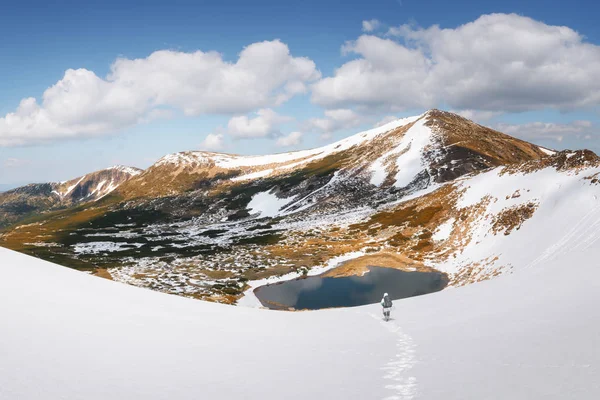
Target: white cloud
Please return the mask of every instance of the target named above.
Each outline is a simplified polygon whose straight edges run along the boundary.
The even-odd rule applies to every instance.
[[[219,151],[224,149],[224,135],[221,133],[209,133],[204,140],[200,145],[201,150],[215,151]]]
[[[302,141],[302,136],[304,135],[300,132],[296,131],[295,132],[291,132],[289,135],[278,138],[276,142],[276,146],[281,147],[290,147],[299,145]]]
[[[271,109],[261,109],[256,112],[256,116],[253,118],[249,118],[246,116],[237,116],[230,119],[227,125],[227,132],[234,137],[239,138],[251,138],[274,137],[280,135],[279,126],[294,119],[286,116],[281,116]]]
[[[596,105],[600,102],[600,46],[585,42],[584,37],[568,27],[547,25],[529,18],[511,14],[482,15],[476,20],[453,29],[443,29],[436,25],[423,29],[405,25],[390,29],[386,37],[363,35],[356,40],[345,44],[341,50],[360,56],[342,65],[334,74],[313,84],[312,101],[328,108],[345,107],[356,105],[400,110],[408,108],[429,108],[442,105],[455,109],[511,112],[549,108],[563,110]]]
[[[41,142],[53,139],[100,135],[155,118],[165,116],[165,107],[180,111],[187,115],[244,113],[263,107],[281,104],[293,96],[307,91],[307,83],[318,79],[320,75],[313,61],[307,58],[292,56],[286,44],[276,40],[251,44],[242,50],[236,63],[225,61],[220,53],[198,51],[190,53],[167,50],[156,51],[145,58],[137,59],[118,58],[111,67],[111,71],[106,78],[100,78],[94,72],[84,69],[68,69],[63,78],[44,92],[40,101],[33,98],[23,99],[16,110],[0,118],[0,146],[18,145]]]
[[[18,168],[26,165],[29,164],[29,160],[20,159],[16,158],[8,158],[4,160],[3,165],[6,168]]]
[[[304,125],[306,130],[319,132],[323,134],[323,138],[329,138],[333,132],[343,129],[351,128],[360,124],[361,120],[360,116],[350,109],[333,109],[324,111],[325,118],[310,118]]]
[[[558,123],[536,122],[521,124],[514,124],[500,123],[495,125],[494,128],[509,135],[521,138],[526,140],[545,139],[549,139],[561,142],[565,139],[590,139],[596,130],[591,121],[583,120],[579,120],[568,123]]]
[[[370,20],[366,20],[362,21],[362,30],[365,32],[371,32],[379,28],[381,24],[377,19],[372,19]]]
[[[475,122],[483,122],[488,121],[493,118],[499,116],[503,114],[502,112],[494,111],[486,111],[474,110],[471,109],[467,110],[451,110],[451,112],[455,113]]]
[[[391,115],[384,117],[372,126],[375,127],[379,127],[387,124],[398,119],[398,117]]]

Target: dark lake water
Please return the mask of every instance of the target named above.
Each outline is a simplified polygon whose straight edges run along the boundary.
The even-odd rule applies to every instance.
[[[448,284],[447,275],[434,271],[430,272],[404,271],[390,268],[374,267],[368,267],[369,273],[362,276],[339,277],[339,278],[316,276],[297,279],[263,286],[256,289],[255,294],[264,306],[273,309],[285,309],[290,308],[311,310],[334,307],[349,307],[375,303],[379,302],[386,291],[392,299],[398,299],[421,295],[441,290]]]

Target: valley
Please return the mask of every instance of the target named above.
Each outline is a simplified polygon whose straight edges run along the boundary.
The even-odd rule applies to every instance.
[[[250,295],[258,284],[327,272],[333,276],[361,275],[370,266],[437,271],[447,274],[450,286],[460,286],[492,278],[533,262],[540,249],[551,248],[552,235],[537,239],[534,234],[546,224],[538,215],[552,216],[567,227],[574,223],[569,213],[558,214],[557,201],[567,195],[595,205],[600,159],[590,151],[554,152],[486,128],[453,114],[432,110],[420,116],[399,120],[319,149],[268,156],[251,157],[199,152],[181,153],[164,157],[146,171],[134,174],[99,199],[23,218],[0,232],[1,246],[114,280],[172,294],[230,304]],[[524,248],[517,253],[504,250],[521,243]]]

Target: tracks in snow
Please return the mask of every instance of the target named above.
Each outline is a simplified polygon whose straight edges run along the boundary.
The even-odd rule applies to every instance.
[[[399,325],[392,319],[386,322],[382,320],[381,316],[370,313],[371,317],[379,321],[382,326],[392,334],[397,335],[396,345],[395,349],[389,349],[395,355],[385,364],[381,368],[384,374],[384,379],[391,381],[384,387],[394,393],[385,397],[384,400],[409,400],[414,398],[417,393],[417,378],[411,375],[410,371],[413,367],[416,361],[416,345],[411,336],[405,333]]]

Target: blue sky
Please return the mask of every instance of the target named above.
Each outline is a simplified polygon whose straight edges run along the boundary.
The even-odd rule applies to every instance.
[[[585,1],[465,1],[461,2],[396,0],[364,1],[226,1],[176,1],[35,2],[4,5],[0,17],[0,178],[0,185],[67,179],[118,163],[145,168],[167,152],[201,149],[250,154],[286,151],[322,145],[369,127],[387,118],[418,114],[431,107],[449,109],[514,135],[552,148],[589,148],[600,151],[598,136],[600,91],[600,28],[593,17],[600,14],[600,5]],[[107,77],[117,59],[125,60],[113,75]],[[239,55],[246,48],[252,49],[244,58]],[[58,90],[46,91],[60,82]],[[163,50],[159,57],[150,54]]]

